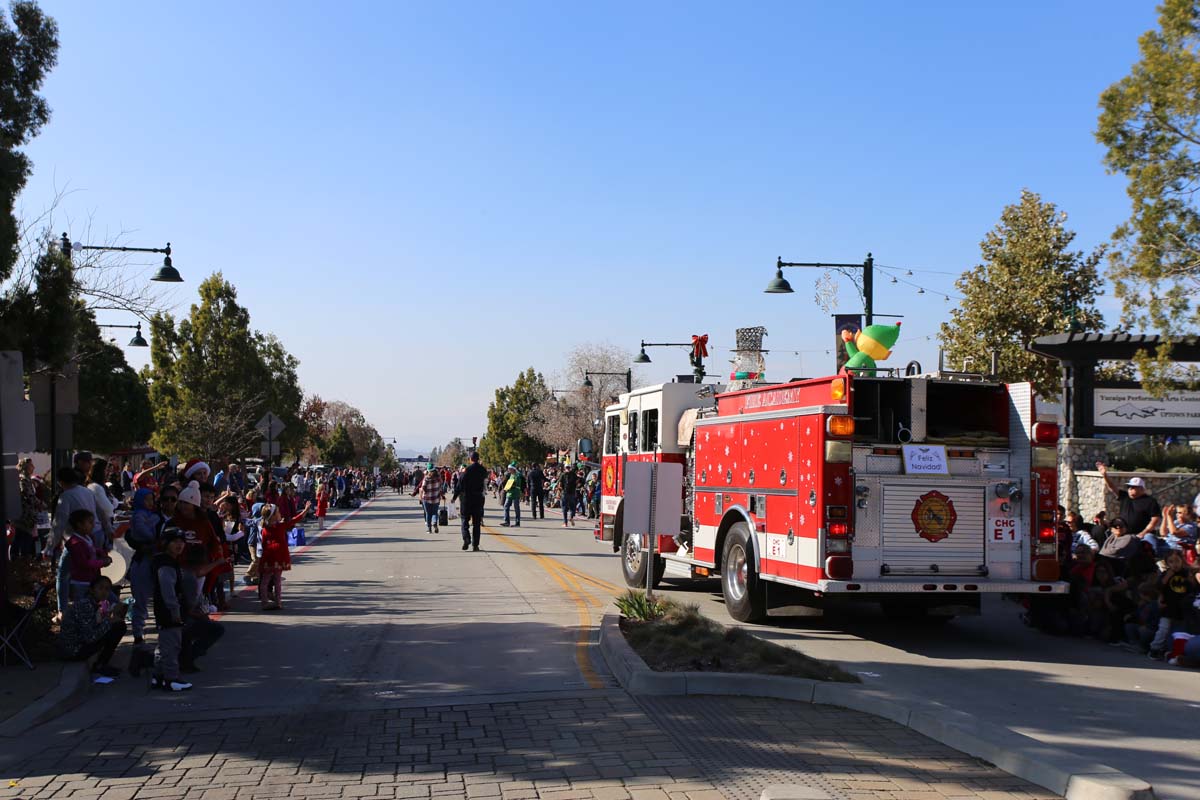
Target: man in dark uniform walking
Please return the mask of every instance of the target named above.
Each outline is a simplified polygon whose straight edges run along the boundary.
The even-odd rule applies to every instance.
[[[462,536],[463,540],[462,551],[472,547],[474,551],[479,551],[480,537],[488,472],[481,464],[478,452],[471,452],[470,457],[470,464],[463,473],[452,495],[452,502],[461,498]]]
[[[526,481],[531,507],[531,515],[535,520],[540,516],[544,520],[545,505],[544,507],[546,477],[539,465],[535,463],[528,473]]]

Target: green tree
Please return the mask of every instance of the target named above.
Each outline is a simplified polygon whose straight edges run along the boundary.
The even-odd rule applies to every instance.
[[[342,423],[338,423],[328,437],[322,450],[323,461],[334,466],[341,467],[350,465],[355,456],[354,447],[346,426]]]
[[[199,285],[200,300],[177,325],[170,315],[160,314],[151,319],[152,363],[146,374],[157,429],[150,442],[162,452],[178,456],[223,460],[256,455],[261,437],[253,426],[269,409],[289,427],[301,428],[298,421],[302,394],[296,379],[296,359],[286,352],[276,338],[251,330],[249,311],[238,303],[236,289],[217,272]],[[295,433],[302,442],[303,430]]]
[[[147,442],[154,430],[154,420],[146,385],[127,362],[122,348],[103,339],[91,312],[83,309],[78,312],[80,332],[79,365],[79,392],[83,401],[74,422],[74,438],[76,447],[106,453]]]
[[[955,369],[968,358],[977,372],[989,367],[991,351],[998,351],[1000,377],[1008,382],[1029,381],[1043,397],[1058,396],[1060,385],[1059,365],[1025,350],[1025,344],[1037,336],[1066,331],[1074,325],[1078,330],[1099,330],[1104,321],[1094,302],[1099,290],[1098,265],[1105,249],[1099,246],[1091,254],[1069,250],[1076,234],[1065,227],[1066,214],[1027,189],[1022,191],[1020,201],[1003,209],[1000,221],[981,241],[982,263],[965,273],[955,282],[964,299],[951,314],[951,322],[942,324],[939,336]]]
[[[0,16],[0,283],[8,279],[17,260],[20,228],[14,213],[16,199],[24,187],[31,171],[31,162],[20,149],[34,137],[49,120],[50,108],[39,92],[47,75],[56,64],[59,46],[57,24],[33,2],[19,0],[10,4],[8,17]]]
[[[1200,179],[1200,6],[1193,0],[1165,0],[1159,7],[1159,29],[1147,32],[1139,39],[1140,58],[1128,75],[1103,91],[1096,138],[1107,149],[1104,161],[1110,172],[1123,174],[1128,180],[1127,193],[1132,202],[1131,217],[1114,232],[1109,274],[1123,307],[1124,325],[1161,334],[1167,342],[1154,356],[1145,356],[1137,362],[1147,389],[1159,393],[1166,391],[1172,371],[1170,342],[1197,330],[1200,319],[1196,298],[1200,280],[1200,213],[1194,196]]]
[[[491,465],[505,464],[512,461],[523,462],[535,461],[540,463],[544,459],[546,444],[535,433],[528,430],[527,422],[535,413],[540,403],[544,402],[551,394],[542,375],[531,367],[519,374],[512,386],[498,388],[495,392],[495,399],[489,406],[487,414],[488,423],[487,432],[480,442],[479,448],[482,460]]]
[[[69,258],[44,240],[33,266],[29,282],[12,283],[0,298],[0,349],[19,349],[23,354],[27,368],[60,367],[69,359],[75,348],[81,318],[76,311],[82,306],[76,291],[74,270]]]

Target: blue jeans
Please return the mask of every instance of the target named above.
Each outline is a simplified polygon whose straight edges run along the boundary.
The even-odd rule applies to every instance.
[[[506,495],[504,501],[504,524],[507,525],[510,523],[510,509],[515,509],[515,524],[520,527],[521,517],[521,508],[519,496]]]
[[[437,526],[439,517],[440,503],[436,502],[430,503],[426,502],[422,502],[425,521],[427,526],[427,530],[431,530],[433,526]]]

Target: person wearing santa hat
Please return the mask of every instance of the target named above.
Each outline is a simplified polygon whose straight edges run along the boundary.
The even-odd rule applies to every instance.
[[[199,483],[205,483],[211,473],[211,469],[207,463],[198,458],[193,458],[186,462],[182,471],[182,477],[185,484],[189,481],[195,481]]]

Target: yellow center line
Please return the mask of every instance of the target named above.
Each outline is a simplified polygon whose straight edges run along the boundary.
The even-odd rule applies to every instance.
[[[484,524],[483,529],[507,546],[517,551],[531,556],[567,594],[575,604],[579,621],[575,647],[575,660],[582,676],[590,688],[597,689],[602,688],[606,685],[592,666],[589,654],[590,642],[593,620],[588,605],[601,606],[591,595],[583,591],[575,579],[563,572],[568,569],[565,565],[522,544]]]

